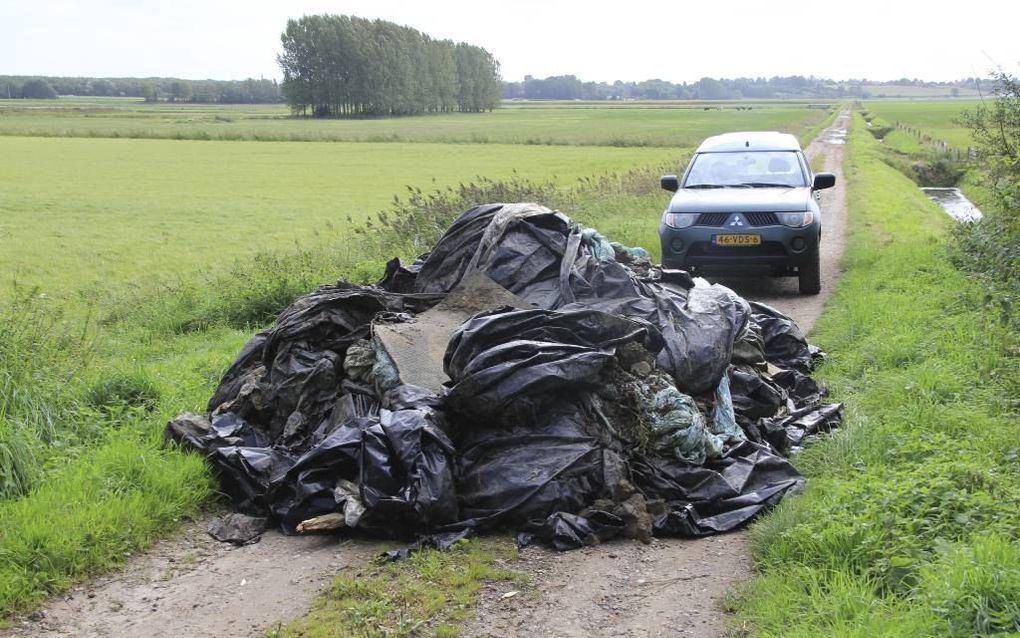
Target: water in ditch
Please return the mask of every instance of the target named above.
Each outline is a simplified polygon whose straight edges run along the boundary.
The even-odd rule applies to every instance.
[[[966,198],[958,188],[931,187],[922,187],[921,190],[933,201],[940,206],[953,218],[961,222],[972,222],[982,219],[983,215],[979,208]]]

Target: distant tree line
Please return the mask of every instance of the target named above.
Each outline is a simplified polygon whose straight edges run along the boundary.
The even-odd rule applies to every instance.
[[[943,88],[953,96],[961,88],[974,88],[978,80],[973,78],[952,82],[925,82],[905,78],[889,82],[871,82],[863,79],[841,81],[801,76],[718,79],[706,77],[691,83],[674,83],[658,79],[653,79],[640,82],[584,82],[571,74],[540,79],[528,76],[521,82],[504,82],[503,98],[510,99],[603,100],[655,99],[700,100],[814,98],[872,97],[868,88],[877,85],[904,85]]]
[[[282,35],[283,53],[277,57],[283,73],[282,92],[295,114],[340,118],[409,115],[457,111],[476,112],[493,109],[499,105],[503,87],[499,75],[499,64],[486,49],[469,44],[435,39],[414,29],[383,21],[336,15],[316,15],[289,20]]]
[[[282,103],[283,99],[279,83],[271,79],[250,79],[234,81],[206,80],[187,80],[175,78],[105,78],[0,76],[0,99],[12,98],[43,99],[55,98],[59,95],[137,97],[152,101],[253,104],[258,103]]]
[[[693,83],[673,83],[658,79],[635,82],[585,82],[572,75],[535,78],[528,76],[521,82],[499,82],[498,64],[484,48],[432,39],[412,29],[383,22],[332,16],[318,16],[290,22],[284,36],[285,46],[292,28],[322,37],[331,28],[302,26],[301,22],[318,19],[347,21],[350,34],[361,28],[361,45],[341,40],[347,48],[319,44],[321,51],[312,59],[311,48],[289,57],[287,51],[279,58],[286,77],[283,84],[269,78],[230,81],[165,78],[112,78],[0,76],[0,99],[55,99],[58,95],[135,97],[153,101],[241,104],[288,103],[297,113],[325,116],[347,117],[487,110],[497,106],[500,99],[611,100],[648,100],[663,99],[696,100],[883,97],[882,87],[912,86],[943,89],[946,95],[957,95],[961,89],[974,89],[989,82],[978,77],[946,82],[932,82],[905,78],[883,82],[855,79],[838,81],[804,76],[723,79],[703,78]],[[410,32],[411,47],[401,42],[392,34]],[[291,46],[304,48],[306,41],[295,37]],[[304,59],[289,77],[286,64],[297,64]],[[369,36],[382,38],[382,43],[370,44]],[[347,67],[334,63],[344,59]]]

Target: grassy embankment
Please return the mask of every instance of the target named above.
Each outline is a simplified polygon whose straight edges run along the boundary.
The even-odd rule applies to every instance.
[[[938,102],[866,102],[862,112],[869,125],[868,131],[882,143],[884,160],[922,186],[945,187],[960,186],[971,192],[975,184],[967,151],[974,143],[970,130],[959,123],[964,111],[975,107],[978,103],[973,101]]]
[[[850,226],[844,276],[813,336],[833,356],[820,372],[838,399],[848,402],[847,424],[840,432],[807,448],[796,460],[809,479],[805,495],[787,500],[751,530],[752,546],[761,573],[737,605],[750,634],[766,636],[968,636],[1020,631],[1020,467],[1017,462],[1017,334],[1010,329],[1008,309],[988,297],[980,285],[954,267],[946,244],[954,223],[920,193],[913,183],[883,161],[882,150],[859,119],[851,138],[848,161]]]
[[[869,103],[869,107],[880,107],[878,111],[929,138],[952,140],[948,152],[903,130],[894,129],[883,139],[884,159],[922,185],[939,186],[958,186],[986,215],[985,223],[969,226],[956,234],[962,247],[955,255],[961,266],[980,275],[990,294],[1015,299],[1017,287],[1020,283],[1020,253],[1016,239],[1015,216],[1003,209],[1005,200],[997,195],[982,167],[980,159],[969,159],[962,151],[976,145],[971,132],[961,121],[965,110],[972,112],[979,106],[979,102],[964,102],[953,104],[939,103],[935,104]],[[983,103],[990,108],[994,102],[993,97]]]
[[[344,207],[368,191],[390,194],[407,176],[388,165],[375,176],[358,165],[381,159],[370,145],[333,146],[355,156],[348,165],[365,179],[344,181],[344,191],[317,198],[318,190],[330,188],[329,172],[308,164],[299,172],[288,165],[301,159],[284,145],[215,142],[198,144],[152,140],[55,140],[2,138],[0,144],[20,145],[22,178],[8,185],[19,193],[12,215],[22,215],[18,224],[2,227],[3,254],[20,249],[18,262],[5,265],[27,285],[41,285],[62,294],[41,293],[31,288],[5,289],[0,306],[0,602],[0,618],[25,609],[90,574],[110,568],[211,501],[212,487],[202,460],[162,447],[160,434],[166,419],[184,410],[200,411],[223,371],[256,327],[264,325],[295,296],[341,276],[368,282],[379,275],[383,261],[392,254],[411,258],[426,249],[456,213],[475,202],[534,200],[553,205],[627,243],[656,247],[655,229],[664,198],[657,185],[659,174],[681,158],[682,150],[613,149],[507,148],[503,160],[483,168],[497,174],[540,172],[549,162],[570,165],[555,181],[481,180],[430,195],[417,191],[373,219]],[[444,174],[448,183],[469,169],[456,158],[466,150],[452,146],[410,165]],[[799,134],[827,116],[823,110],[802,111],[780,128]],[[309,231],[263,240],[262,229],[283,224]],[[346,160],[306,146],[299,149],[329,163]],[[416,155],[412,145],[392,144],[378,152]],[[221,252],[189,250],[190,242],[224,246]],[[627,167],[660,163],[669,156],[669,164],[626,173]],[[158,145],[123,157],[119,149]],[[681,127],[686,112],[674,112],[673,127]],[[282,212],[274,207],[285,200],[293,205]],[[102,271],[103,287],[90,285]],[[613,134],[630,135],[623,124]],[[257,246],[242,234],[255,233]],[[484,147],[466,149],[484,155]]]

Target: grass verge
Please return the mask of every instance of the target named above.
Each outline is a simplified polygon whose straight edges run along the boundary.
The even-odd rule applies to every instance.
[[[738,603],[742,624],[757,636],[973,636],[1020,631],[1020,475],[1016,404],[1010,393],[1018,374],[1017,340],[999,306],[986,296],[980,285],[953,266],[946,240],[953,223],[904,176],[882,161],[881,148],[859,121],[848,148],[849,205],[852,222],[841,283],[817,326],[813,339],[834,355],[820,375],[850,408],[844,430],[808,448],[796,462],[810,479],[804,496],[787,500],[751,530],[752,547],[760,572]]]
[[[195,512],[211,495],[211,483],[203,459],[194,455],[183,455],[161,448],[156,437],[121,432],[97,449],[90,451],[61,471],[54,472],[28,498],[0,503],[0,609],[7,613],[24,609],[41,600],[48,592],[59,591],[86,575],[121,564],[126,556],[175,526],[184,514]]]
[[[458,625],[468,620],[480,591],[487,583],[504,582],[527,585],[527,576],[510,568],[517,555],[516,545],[497,539],[476,539],[459,542],[447,553],[429,549],[414,553],[408,561],[372,565],[356,573],[339,575],[307,616],[269,632],[270,638],[332,638],[426,636],[453,638],[460,635]]]

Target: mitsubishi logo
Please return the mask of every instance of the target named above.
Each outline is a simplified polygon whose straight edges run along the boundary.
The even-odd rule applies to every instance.
[[[728,225],[731,227],[742,227],[746,225],[743,218],[741,214],[736,214],[732,216],[732,217]]]

